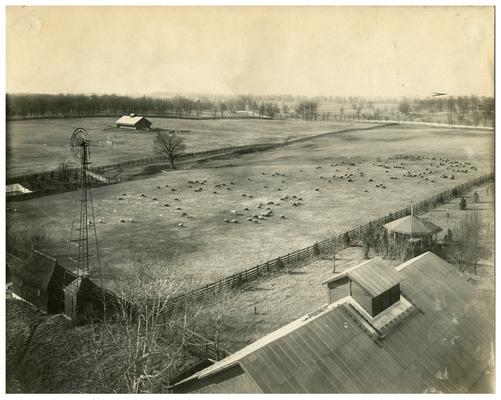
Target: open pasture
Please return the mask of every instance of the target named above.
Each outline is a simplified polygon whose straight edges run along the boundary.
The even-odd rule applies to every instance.
[[[153,153],[153,133],[126,129],[117,129],[114,123],[117,118],[105,117],[90,118],[48,119],[7,122],[7,176],[15,176],[56,169],[62,162],[75,166],[75,161],[69,150],[69,140],[74,128],[83,127],[88,131],[92,139],[105,147],[92,147],[91,157],[94,166],[109,164],[135,159],[150,157]],[[198,151],[228,146],[283,141],[288,138],[344,129],[353,126],[370,126],[351,123],[290,121],[248,119],[216,120],[190,120],[182,119],[150,118],[154,128],[190,130],[190,134],[184,135],[188,151]],[[111,145],[99,141],[113,141]]]
[[[97,226],[104,268],[105,286],[125,274],[149,265],[154,269],[156,277],[166,276],[198,286],[321,240],[384,215],[473,178],[492,171],[493,161],[493,133],[487,132],[393,127],[377,130],[334,134],[309,142],[300,143],[269,151],[193,163],[191,169],[171,171],[148,178],[97,188],[93,192]],[[63,261],[66,245],[62,240],[68,238],[76,192],[71,192],[8,205],[8,227],[35,224],[46,229],[52,240],[53,252]]]

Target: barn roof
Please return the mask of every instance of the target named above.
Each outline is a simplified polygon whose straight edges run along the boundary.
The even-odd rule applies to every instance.
[[[377,257],[367,261],[356,268],[355,268],[347,273],[350,279],[361,285],[371,296],[375,297],[401,282],[401,276],[381,258]]]
[[[13,275],[21,279],[23,282],[35,287],[46,290],[52,276],[57,265],[57,260],[41,252],[34,250],[33,249],[27,259],[20,263],[11,264],[11,271]]]
[[[134,126],[140,121],[143,119],[148,120],[144,117],[140,116],[136,116],[132,117],[128,115],[124,115],[126,116],[123,116],[116,121],[116,124],[118,124],[126,126]]]
[[[439,232],[443,229],[430,222],[420,218],[414,215],[409,215],[388,223],[383,226],[390,232],[394,232],[409,235],[431,235]]]
[[[384,340],[372,338],[355,320],[349,310],[349,304],[343,299],[289,324],[180,383],[185,383],[192,379],[201,379],[224,370],[232,365],[239,364],[245,373],[266,393],[366,393],[389,392],[407,393],[430,392],[465,392],[483,375],[492,357],[491,344],[494,339],[494,324],[491,318],[482,312],[484,304],[480,300],[480,296],[458,273],[455,268],[432,253],[428,252],[402,265],[396,273],[402,276],[402,294],[420,310],[395,325],[385,336]]]

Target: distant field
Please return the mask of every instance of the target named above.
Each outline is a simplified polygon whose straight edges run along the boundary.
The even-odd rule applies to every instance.
[[[95,147],[91,150],[92,161],[95,166],[151,156],[153,149],[153,134],[149,132],[120,129],[115,128],[115,118],[98,117],[100,118],[52,119],[7,122],[7,176],[14,176],[55,169],[62,163],[74,164],[74,160],[69,150],[69,139],[74,129],[82,127],[88,130],[92,140],[114,140],[113,146]],[[354,123],[316,122],[244,119],[238,120],[194,120],[151,118],[154,127],[159,128],[188,130],[192,132],[186,135],[187,151],[196,151],[227,146],[282,141],[289,137],[296,137],[352,127]]]
[[[494,134],[489,132],[394,127],[375,130],[335,134],[310,142],[300,143],[270,151],[242,155],[237,158],[208,160],[192,164],[192,169],[161,173],[150,178],[93,189],[96,218],[106,222],[98,225],[102,258],[106,262],[105,281],[108,285],[125,273],[145,265],[154,265],[156,277],[166,276],[198,286],[313,243],[409,205],[410,201],[423,199],[479,175],[493,171],[494,161],[493,146]],[[73,192],[10,204],[7,216],[8,227],[33,223],[46,229],[53,240],[53,252],[62,255],[65,250],[63,239],[68,238],[74,201],[77,195]],[[476,166],[478,170],[468,169],[467,173],[453,171],[452,160],[466,161]],[[273,216],[254,223],[245,219],[265,211],[267,206],[273,211]],[[294,206],[292,199],[280,200],[286,194],[303,198],[300,206]],[[429,157],[424,159],[386,159],[397,155]],[[422,177],[403,177],[407,169],[414,174],[427,174]],[[206,185],[188,184],[189,180],[207,180]],[[339,177],[352,172],[352,183]],[[440,178],[443,173],[455,175],[455,180]],[[378,166],[378,159],[387,161],[388,169]],[[449,158],[442,165],[431,157]],[[258,202],[271,202],[275,203],[258,208]],[[121,219],[134,219],[134,223],[120,223]],[[237,219],[239,223],[226,223],[223,219]],[[356,165],[338,165],[345,161]],[[199,192],[193,191],[200,186],[204,189]],[[124,194],[125,201],[117,199]],[[215,187],[223,182],[227,186]],[[386,188],[375,187],[383,183]],[[229,211],[237,211],[237,217]]]

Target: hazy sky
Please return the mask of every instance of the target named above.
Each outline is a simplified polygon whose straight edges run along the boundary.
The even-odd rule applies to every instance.
[[[7,7],[7,60],[6,64],[7,92],[148,94],[156,92],[202,92],[218,94],[253,93],[268,94],[403,96],[425,96],[435,92],[445,92],[454,95],[494,95],[494,11],[492,7],[239,7]]]

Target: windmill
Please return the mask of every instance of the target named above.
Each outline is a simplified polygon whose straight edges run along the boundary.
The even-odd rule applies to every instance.
[[[88,278],[91,272],[98,272],[100,281],[100,291],[102,291],[102,281],[98,242],[95,221],[90,181],[90,177],[95,175],[89,170],[91,141],[86,130],[78,127],[73,133],[70,140],[70,148],[73,155],[80,163],[80,169],[78,189],[78,198],[76,199],[69,244],[77,247],[77,254],[69,255],[67,259],[76,264],[76,278],[64,288],[64,294],[65,314],[71,319],[76,321],[79,316],[82,291],[89,292],[89,288],[93,285]]]
[[[80,277],[88,277],[91,271],[91,267],[97,266],[100,269],[99,253],[91,189],[89,178],[90,174],[88,170],[90,153],[89,149],[91,144],[89,136],[86,130],[82,128],[77,128],[73,133],[70,140],[70,147],[73,155],[80,163],[80,172],[79,176],[80,180],[78,186],[79,197],[76,203],[71,232],[70,244],[75,244],[78,249],[78,254],[74,256],[69,256],[69,259],[76,264],[77,275]]]

